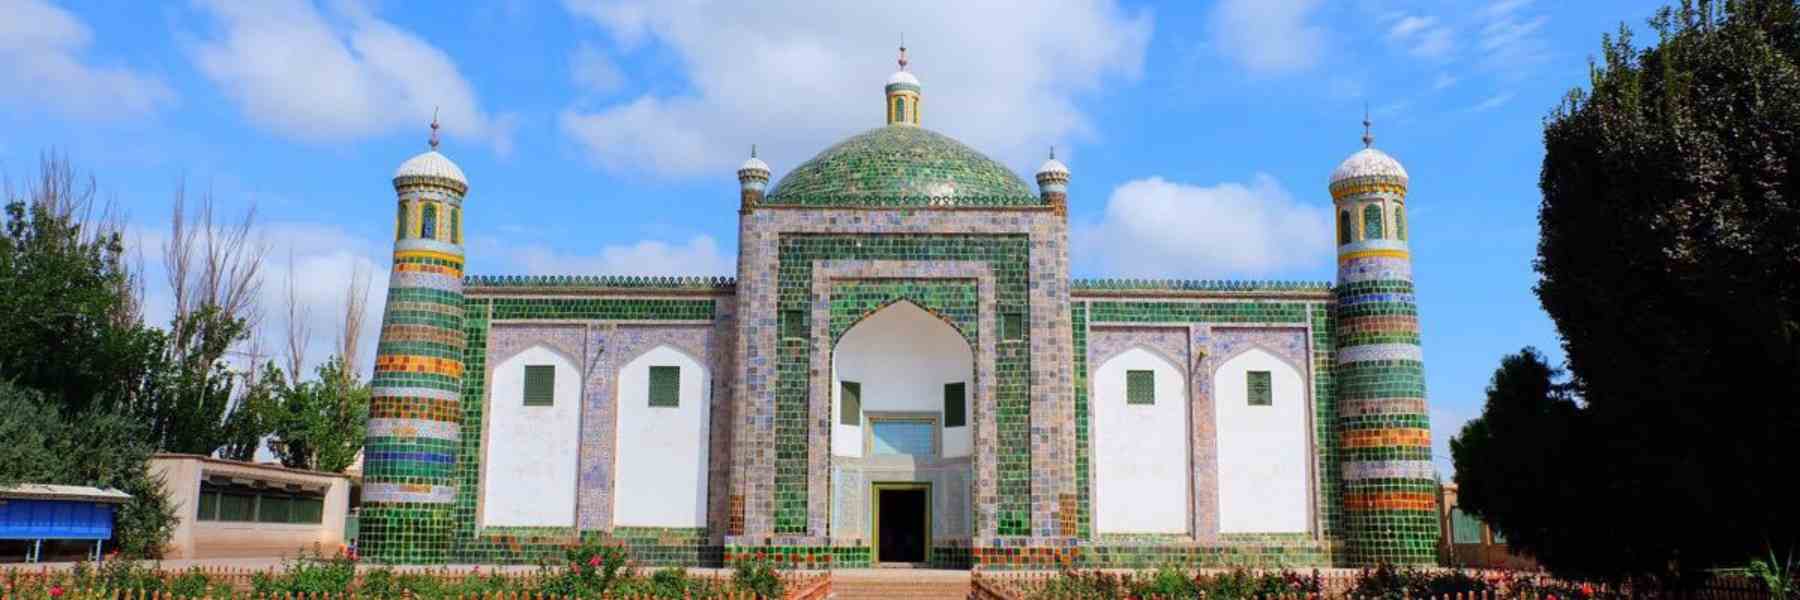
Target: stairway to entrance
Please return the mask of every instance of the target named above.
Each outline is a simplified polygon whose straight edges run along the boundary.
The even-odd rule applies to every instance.
[[[836,600],[871,600],[912,599],[935,600],[966,600],[970,593],[970,571],[897,568],[877,568],[873,569],[845,569],[832,571],[832,592],[830,597]]]

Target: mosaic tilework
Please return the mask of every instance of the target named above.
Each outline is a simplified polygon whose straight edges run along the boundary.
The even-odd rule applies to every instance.
[[[1013,171],[947,136],[920,127],[897,125],[874,129],[846,139],[794,168],[767,194],[766,205],[851,206],[977,206],[1038,205],[1041,201]]]
[[[499,362],[503,355],[539,343],[555,346],[592,366],[583,383],[583,440],[609,439],[604,412],[611,410],[615,386],[611,377],[624,362],[608,362],[667,343],[706,361],[718,356],[706,338],[717,334],[728,336],[735,330],[728,298],[709,287],[661,288],[681,295],[622,295],[642,288],[577,288],[543,285],[541,280],[515,286],[497,286],[473,288],[465,303],[464,336],[475,341],[466,350],[463,398],[482,398],[486,394],[487,364]],[[715,565],[722,552],[713,528],[610,528],[610,500],[611,464],[610,443],[584,443],[580,455],[580,488],[577,493],[578,526],[574,528],[478,528],[481,440],[484,404],[472,401],[461,404],[464,434],[459,451],[457,479],[463,492],[456,497],[452,541],[445,553],[453,562],[524,563],[543,557],[560,557],[565,545],[590,540],[615,540],[624,543],[638,561],[646,564]],[[730,404],[728,394],[720,394],[721,379],[715,375],[715,402],[712,415],[712,451],[717,457],[729,452],[729,437],[720,421],[730,416],[718,403]],[[709,486],[709,514],[723,515],[725,472],[716,462]],[[730,368],[711,361],[715,373]],[[489,349],[496,350],[495,360],[489,361]]]
[[[1029,281],[1024,258],[1028,252],[1028,239],[1017,235],[987,236],[932,235],[801,235],[782,235],[780,243],[780,310],[810,315],[816,295],[812,288],[816,260],[899,260],[941,264],[984,263],[993,276],[995,301],[1005,306],[1026,304]],[[775,533],[809,533],[823,528],[810,526],[809,517],[823,517],[822,503],[813,506],[809,492],[824,482],[814,480],[809,462],[823,462],[809,454],[808,448],[829,448],[823,440],[814,445],[809,414],[817,409],[810,400],[813,346],[807,339],[783,339],[777,370],[776,429],[777,434]],[[1032,360],[1024,343],[1000,343],[994,362],[993,420],[1000,450],[995,467],[1000,535],[1027,535],[1031,507],[1029,374]],[[977,374],[977,399],[986,380]]]
[[[372,396],[365,448],[364,483],[360,550],[374,560],[394,562],[443,562],[449,558],[452,505],[458,494],[456,449],[462,441],[458,394],[465,365],[460,358],[467,344],[459,334],[464,303],[461,275],[463,256],[461,245],[422,237],[418,227],[399,226],[372,381]],[[421,205],[446,206],[459,212],[466,185],[438,178],[404,177],[394,180],[399,212]]]
[[[794,378],[806,377],[797,356],[785,355],[784,322],[805,319],[805,303],[786,309],[793,289],[782,268],[793,263],[782,260],[783,240],[798,235],[837,237],[846,249],[841,258],[877,260],[878,251],[856,250],[856,240],[944,237],[996,238],[1011,236],[1019,241],[1015,251],[1005,252],[1004,259],[1022,262],[1026,283],[1023,298],[1004,304],[1022,309],[1029,335],[999,346],[1018,345],[1020,358],[1045,367],[1021,369],[1023,416],[1015,427],[1023,442],[1011,446],[1007,477],[1029,493],[999,494],[998,430],[979,405],[972,406],[976,438],[976,528],[979,544],[1004,545],[1017,535],[1034,535],[1037,543],[1059,543],[1061,496],[1074,490],[1072,462],[1073,426],[1069,400],[1072,388],[1069,370],[1051,367],[1073,361],[1069,340],[1066,220],[1050,209],[931,211],[813,209],[806,210],[761,207],[745,212],[740,223],[740,276],[737,288],[740,314],[757,315],[739,320],[737,389],[740,417],[732,468],[732,495],[743,498],[742,527],[726,537],[728,545],[744,548],[759,546],[803,548],[828,546],[825,505],[830,498],[825,485],[811,485],[825,476],[824,461],[808,461],[808,507],[804,532],[795,532],[792,512],[785,516],[784,533],[776,533],[776,485],[778,365],[787,360]],[[1000,503],[1019,508],[1009,515],[1007,537],[998,539]],[[821,448],[827,439],[822,422],[810,434]],[[802,330],[827,334],[823,325],[806,324]],[[797,422],[786,429],[789,437],[800,433]]]
[[[1337,366],[1341,467],[1344,488],[1343,507],[1349,558],[1352,564],[1434,564],[1439,523],[1436,517],[1430,434],[1416,306],[1407,243],[1369,221],[1364,239],[1340,245],[1338,283],[1334,291],[1337,301]],[[1362,206],[1377,220],[1384,214],[1377,205],[1403,205],[1407,182],[1402,178],[1373,176],[1332,183],[1331,191],[1340,211]]]

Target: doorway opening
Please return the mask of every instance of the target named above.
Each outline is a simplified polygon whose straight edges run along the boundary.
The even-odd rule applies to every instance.
[[[875,551],[874,562],[892,564],[922,564],[926,562],[930,540],[930,483],[874,483],[872,488],[875,538],[873,546]]]

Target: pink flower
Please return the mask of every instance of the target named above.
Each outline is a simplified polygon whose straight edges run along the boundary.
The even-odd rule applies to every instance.
[[[601,563],[601,557],[595,555],[590,558],[588,562],[589,566],[598,567]]]
[[[56,585],[51,587],[48,591],[49,595],[53,598],[61,597],[64,593],[63,589],[60,585]]]
[[[1593,597],[1595,592],[1591,583],[1584,583],[1581,588],[1581,592],[1583,597]]]

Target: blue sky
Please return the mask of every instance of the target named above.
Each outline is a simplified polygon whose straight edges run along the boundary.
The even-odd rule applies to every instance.
[[[264,347],[277,347],[290,272],[315,334],[309,363],[324,357],[352,272],[372,271],[378,312],[393,219],[390,177],[395,165],[423,148],[433,107],[444,114],[444,150],[472,179],[466,219],[471,273],[730,274],[735,260],[735,168],[754,142],[778,176],[834,141],[882,123],[881,91],[903,34],[924,90],[924,122],[1006,162],[1027,178],[1051,144],[1074,173],[1070,194],[1076,276],[1331,280],[1334,273],[1326,176],[1359,142],[1363,106],[1374,112],[1376,146],[1401,159],[1412,174],[1410,218],[1440,468],[1449,472],[1445,440],[1480,407],[1484,385],[1502,355],[1532,344],[1561,359],[1555,332],[1531,293],[1542,120],[1570,88],[1584,84],[1600,35],[1625,23],[1639,31],[1658,3],[1650,0],[1296,0],[832,3],[532,2],[498,0],[445,3],[277,0],[168,2],[0,0],[0,170],[19,180],[34,168],[40,151],[57,148],[95,175],[144,250],[149,315],[164,320],[168,310],[157,258],[175,184],[212,193],[228,214],[254,205],[271,252],[265,266]]]

